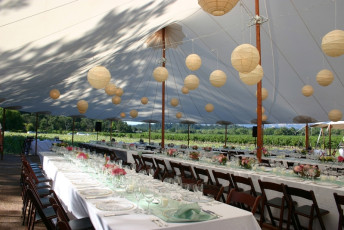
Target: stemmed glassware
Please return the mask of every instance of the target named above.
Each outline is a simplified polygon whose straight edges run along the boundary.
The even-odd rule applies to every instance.
[[[152,190],[147,188],[146,188],[144,192],[144,196],[145,200],[146,201],[148,205],[147,214],[151,214],[150,205],[150,204],[154,199],[154,194]]]
[[[137,202],[137,207],[135,211],[137,213],[141,213],[141,210],[139,206],[140,201],[143,197],[142,189],[141,185],[137,184],[136,185],[134,188],[134,192],[135,198]]]

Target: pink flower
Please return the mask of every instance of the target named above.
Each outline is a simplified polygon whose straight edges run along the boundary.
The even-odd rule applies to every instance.
[[[69,147],[66,147],[68,151],[72,151],[73,149],[73,147],[71,146],[67,146]]]
[[[88,155],[82,152],[80,152],[77,156],[78,159],[88,159]]]
[[[112,169],[112,175],[126,175],[126,171],[124,169],[120,168],[117,167],[117,168]]]
[[[112,164],[105,164],[104,167],[108,169],[113,168],[116,166]]]
[[[295,166],[294,169],[295,173],[296,171],[297,173],[302,171],[302,167],[300,166]]]
[[[168,149],[168,154],[171,156],[178,150],[171,148],[173,149]]]
[[[338,162],[343,162],[344,161],[344,157],[340,156],[338,156]]]

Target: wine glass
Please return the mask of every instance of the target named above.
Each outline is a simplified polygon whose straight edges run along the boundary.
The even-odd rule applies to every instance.
[[[152,190],[148,189],[146,189],[144,195],[145,201],[146,201],[148,205],[147,214],[151,214],[150,205],[150,204],[154,199],[154,195]]]
[[[135,211],[137,213],[141,213],[141,208],[140,210],[139,203],[142,198],[143,198],[143,194],[142,192],[143,190],[141,186],[140,185],[136,185],[134,188],[134,192],[135,198],[137,202],[137,207]]]

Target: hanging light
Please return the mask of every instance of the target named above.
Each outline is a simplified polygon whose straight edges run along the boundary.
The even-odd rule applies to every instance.
[[[222,87],[226,82],[227,77],[225,73],[223,71],[219,70],[214,70],[210,75],[209,80],[211,84],[215,87]]]
[[[197,76],[190,74],[192,75],[188,75],[184,80],[184,86],[190,90],[196,90],[194,89],[198,88],[199,84],[199,80]]]
[[[181,112],[177,112],[176,114],[176,118],[180,119],[182,117],[182,113]]]
[[[52,99],[54,99],[54,100],[59,98],[60,96],[60,91],[57,89],[52,89],[49,94]]]
[[[317,81],[319,85],[323,86],[327,86],[331,84],[333,82],[334,78],[333,74],[330,70],[324,69],[322,70],[318,73],[316,77],[316,81]]]
[[[155,68],[153,72],[153,76],[156,81],[158,82],[162,82],[167,80],[168,76],[168,70],[164,67],[160,67],[162,66]]]
[[[192,70],[190,71],[195,71],[199,69],[201,67],[202,61],[199,55],[195,54],[191,54],[186,58],[185,63],[188,69]]]
[[[116,105],[121,103],[121,97],[117,96],[113,96],[112,99],[112,103]]]
[[[302,94],[307,97],[308,97],[312,95],[314,91],[312,86],[310,85],[305,85],[302,89]]]
[[[103,66],[95,66],[88,71],[87,78],[88,81],[93,88],[100,89],[104,88],[110,81],[111,77],[111,75],[108,69]]]
[[[261,92],[262,100],[265,100],[268,96],[268,90],[264,89],[266,88],[261,88]],[[257,96],[257,90],[256,92],[256,98]]]
[[[145,105],[146,104],[148,103],[148,98],[146,97],[142,97],[141,99],[141,103]]]
[[[231,62],[234,68],[239,72],[244,73],[248,73],[252,71],[256,68],[259,63],[260,59],[259,50],[258,52],[257,48],[252,45],[248,44],[244,44],[237,46],[233,51],[231,55]]]
[[[138,111],[134,109],[129,112],[131,113],[129,113],[132,118],[136,118],[138,115]]]
[[[111,95],[110,96],[115,94],[116,90],[116,85],[112,83],[110,83],[105,86],[105,91],[107,95]]]
[[[263,114],[262,117],[262,121],[266,121],[268,117],[266,116],[268,115]]]
[[[189,89],[187,87],[183,86],[181,91],[182,91],[183,94],[188,94],[189,93]]]
[[[213,104],[208,103],[207,105],[206,103],[205,109],[207,112],[211,112],[215,109],[214,108]]]
[[[176,98],[172,98],[170,102],[173,107],[174,107],[178,106],[179,102],[180,101]]]
[[[344,54],[344,31],[342,30],[333,30],[325,35],[322,40],[321,48],[325,54],[332,57],[336,57],[340,56]]]
[[[122,88],[118,87],[117,89],[116,87],[115,94],[115,95],[121,97],[122,96],[124,92]]]
[[[126,117],[126,114],[123,112],[121,112],[120,115],[123,119],[124,118]]]
[[[86,113],[86,112],[88,108],[88,102],[84,100],[79,100],[77,103],[77,107],[79,111],[81,114]]]
[[[331,110],[328,114],[328,118],[332,121],[337,122],[335,121],[339,121],[341,120],[343,115],[341,111],[337,109],[335,109]]]
[[[254,85],[258,83],[258,82],[262,80],[264,74],[262,66],[258,64],[256,68],[252,71],[248,73],[243,73],[239,72],[239,75],[242,82],[248,85]]]
[[[221,16],[227,13],[235,7],[239,0],[198,0],[198,4],[201,6],[204,11],[215,16]]]

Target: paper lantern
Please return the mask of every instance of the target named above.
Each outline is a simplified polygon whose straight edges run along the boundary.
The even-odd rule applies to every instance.
[[[121,112],[120,115],[123,119],[124,118],[126,117],[126,114],[123,112]]]
[[[199,84],[199,80],[197,76],[190,74],[192,75],[188,75],[184,80],[184,86],[190,90],[196,90],[194,89],[198,88]]]
[[[263,114],[262,117],[262,121],[266,121],[267,119],[267,115]]]
[[[111,75],[108,69],[103,66],[96,66],[89,70],[87,75],[87,79],[90,84],[93,88],[100,89],[104,88],[110,81],[111,77]]]
[[[131,110],[130,113],[129,113],[132,118],[136,118],[138,115],[138,111],[134,109],[135,110]]]
[[[215,16],[221,16],[227,13],[233,8],[235,7],[239,0],[199,0],[198,3],[202,8],[204,11]]]
[[[205,109],[207,112],[211,112],[215,109],[214,108],[213,104],[208,103],[207,105],[206,103]]]
[[[238,46],[233,50],[233,51],[231,55],[231,62],[233,66],[238,72],[243,73],[248,73],[254,70],[257,66],[259,64],[260,58],[259,52],[256,47],[253,46],[249,44],[243,44]]]
[[[316,77],[316,81],[317,81],[319,85],[323,86],[327,86],[331,84],[333,82],[334,78],[333,74],[330,70],[324,69],[322,70],[318,73]]]
[[[116,91],[116,85],[111,83],[110,83],[106,85],[105,88],[105,93],[108,95],[114,95]]]
[[[328,114],[328,118],[332,121],[337,122],[335,121],[340,121],[342,118],[342,112],[340,110],[334,109],[335,110],[331,110]]]
[[[183,86],[181,91],[182,91],[183,94],[188,94],[189,93],[189,89],[184,86]]]
[[[222,87],[226,82],[227,77],[225,73],[223,71],[219,70],[217,70],[213,71],[210,75],[209,80],[211,84],[215,87]]]
[[[262,108],[262,114],[266,113],[265,112],[265,110],[263,106]],[[256,113],[258,113],[258,108],[256,108]]]
[[[302,94],[307,97],[311,96],[312,95],[314,91],[312,86],[308,85],[305,85],[302,89]]]
[[[199,55],[195,54],[191,54],[186,58],[185,63],[188,69],[192,70],[190,71],[195,71],[199,69],[202,63],[202,61]]]
[[[141,99],[141,103],[145,105],[146,104],[148,103],[148,98],[146,97],[142,97]]]
[[[121,97],[122,96],[124,92],[123,89],[118,87],[117,89],[116,87],[115,94],[115,95]]]
[[[325,35],[322,40],[321,48],[325,54],[332,57],[336,57],[340,56],[344,54],[344,31],[342,30],[333,30]]]
[[[265,100],[268,96],[268,92],[265,88],[261,88],[261,92],[262,100]],[[257,90],[256,92],[256,98],[257,96]]]
[[[86,113],[86,112],[88,108],[88,102],[84,100],[79,100],[77,103],[77,107],[80,113]]]
[[[261,65],[257,65],[257,67],[252,71],[248,73],[240,73],[239,71],[239,75],[242,82],[248,85],[254,85],[258,83],[262,79],[264,74],[263,69]]]
[[[153,76],[156,81],[161,82],[166,81],[168,77],[168,70],[164,67],[159,67],[155,68],[153,72]]]
[[[178,107],[179,102],[180,101],[176,98],[172,98],[170,102],[172,106],[176,107],[177,105]]]
[[[182,117],[182,113],[181,112],[177,112],[176,114],[176,118],[180,119]]]
[[[116,105],[121,103],[121,97],[117,96],[113,96],[112,99],[112,103]]]
[[[60,96],[60,91],[57,89],[52,89],[49,94],[52,99],[54,99],[54,100],[59,98]]]

